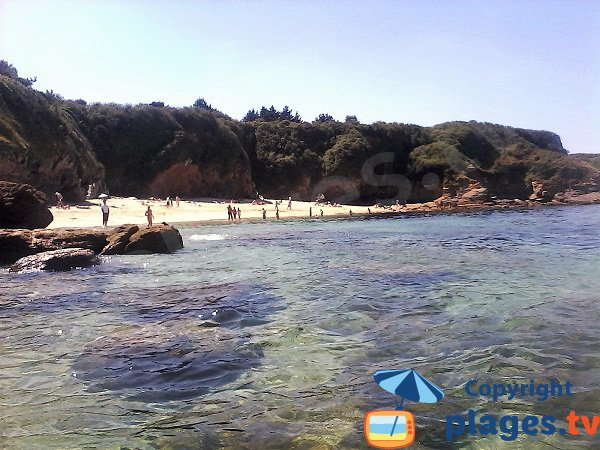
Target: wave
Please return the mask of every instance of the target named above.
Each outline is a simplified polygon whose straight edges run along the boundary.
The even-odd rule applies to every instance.
[[[227,234],[193,234],[187,239],[194,241],[201,241],[206,240],[211,241],[224,240],[232,238]]]

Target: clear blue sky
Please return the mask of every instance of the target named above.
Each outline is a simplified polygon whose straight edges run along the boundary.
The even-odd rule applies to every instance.
[[[363,1],[341,0],[298,1],[220,0],[210,1],[144,0],[0,0],[0,58],[10,61],[24,77],[38,76],[37,90],[53,90],[67,98],[132,104],[162,101],[173,106],[187,106],[202,96],[215,107],[237,119],[253,107],[288,105],[308,121],[324,111],[339,120],[355,114],[363,124],[378,121],[413,123],[426,126],[453,120],[477,120],[527,128],[551,130],[561,135],[564,146],[572,152],[600,152],[600,0],[533,1],[521,0],[488,1],[434,0]]]

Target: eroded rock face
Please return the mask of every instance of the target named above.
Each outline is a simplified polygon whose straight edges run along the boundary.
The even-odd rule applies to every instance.
[[[44,194],[27,184],[23,184],[4,181],[0,181],[0,228],[24,228],[29,229],[40,228],[44,228],[52,222],[53,216],[49,209],[45,205],[46,199]]]
[[[49,271],[65,271],[77,268],[84,268],[100,263],[99,259],[92,250],[80,248],[69,248],[44,252],[24,257],[15,262],[8,271],[21,273],[38,271],[42,270]]]
[[[472,181],[469,185],[464,191],[460,197],[458,203],[459,205],[468,204],[480,204],[489,201],[489,193],[487,188],[483,186],[477,181]]]
[[[162,253],[171,253],[179,249],[183,248],[183,240],[178,230],[168,224],[164,223],[148,228],[144,228],[140,229],[131,236],[124,250],[124,254],[139,254]]]

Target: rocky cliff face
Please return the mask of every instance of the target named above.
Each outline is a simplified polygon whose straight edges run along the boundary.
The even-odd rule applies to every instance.
[[[62,192],[66,200],[82,200],[88,185],[93,183],[102,184],[104,177],[104,168],[98,161],[90,144],[81,132],[63,104],[52,98],[24,86],[8,77],[0,76],[0,180],[5,180],[29,184],[48,195],[57,191]]]
[[[600,171],[586,162],[568,155],[557,135],[547,131],[535,131],[477,122],[450,122],[431,127],[392,123],[359,124],[330,121],[309,123],[289,120],[238,122],[214,110],[143,105],[87,104],[82,101],[65,101],[53,95],[43,94],[10,78],[0,76],[0,180],[25,182],[50,195],[59,190],[69,200],[81,200],[86,187],[91,184],[114,195],[254,198],[257,191],[267,197],[311,200],[322,193],[332,201],[363,204],[431,201],[443,195],[459,196],[472,189],[485,189],[486,196],[474,194],[474,198],[527,199],[534,195],[534,183],[541,185],[549,198],[564,192],[600,192]]]

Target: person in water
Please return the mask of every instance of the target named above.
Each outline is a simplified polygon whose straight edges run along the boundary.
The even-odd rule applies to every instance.
[[[103,226],[106,227],[108,221],[110,209],[108,205],[107,204],[107,200],[103,199],[101,206],[101,210],[103,218]]]
[[[148,227],[152,227],[153,223],[153,213],[150,205],[148,205],[145,215],[147,218],[148,223]]]

